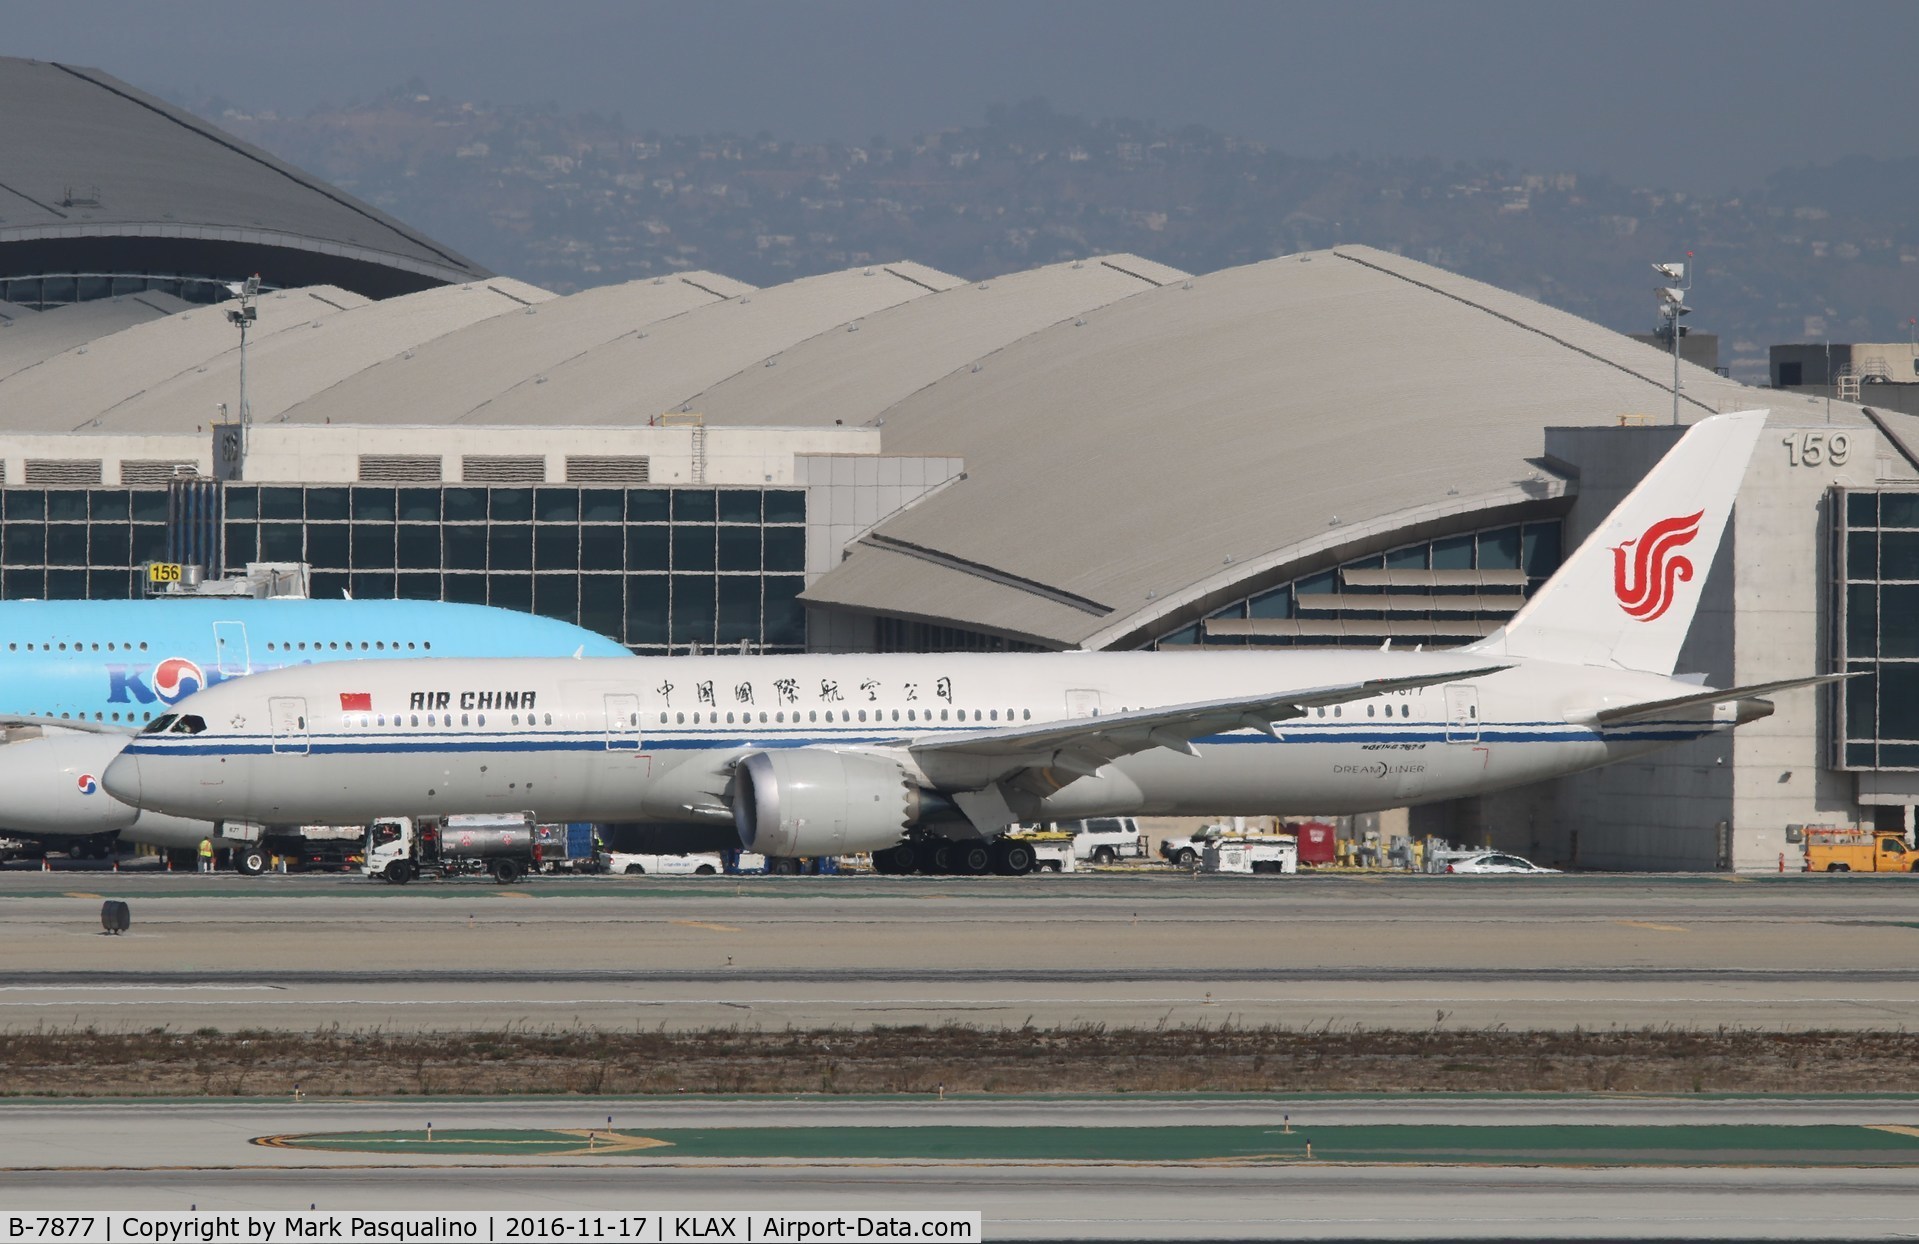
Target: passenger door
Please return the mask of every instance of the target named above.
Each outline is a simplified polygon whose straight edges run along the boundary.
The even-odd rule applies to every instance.
[[[1065,692],[1065,705],[1068,718],[1088,718],[1099,715],[1101,705],[1101,699],[1099,690],[1083,689],[1070,689]]]
[[[638,695],[608,695],[604,696],[606,720],[605,747],[610,752],[638,753],[643,746]]]
[[[237,621],[216,621],[213,625],[215,649],[214,669],[220,677],[236,677],[250,674],[250,656],[247,637],[244,623]]]
[[[275,753],[294,754],[307,754],[309,750],[309,738],[306,702],[303,697],[273,697],[268,700],[272,734],[272,748]]]
[[[1465,744],[1478,743],[1480,736],[1480,725],[1477,713],[1477,691],[1474,685],[1449,685],[1444,688],[1446,712],[1446,741],[1450,744]]]

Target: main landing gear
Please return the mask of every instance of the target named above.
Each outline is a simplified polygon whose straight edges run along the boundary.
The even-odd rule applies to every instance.
[[[1035,870],[1036,859],[1031,846],[1018,840],[1002,837],[989,842],[975,839],[959,841],[932,836],[916,836],[907,841],[873,854],[874,870],[885,875],[929,874],[934,875],[985,875],[1018,876]]]

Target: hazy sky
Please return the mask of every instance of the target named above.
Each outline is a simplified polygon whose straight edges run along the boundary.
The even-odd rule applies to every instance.
[[[1919,2],[1816,3],[1695,0],[1493,3],[1231,3],[1058,0],[862,3],[528,3],[524,0],[284,3],[280,0],[28,3],[0,0],[5,53],[91,65],[171,97],[219,94],[242,106],[292,111],[374,95],[417,77],[436,93],[497,102],[551,102],[566,110],[616,111],[638,129],[758,132],[809,140],[895,136],[979,120],[987,104],[1043,95],[1062,111],[1205,125],[1300,153],[1507,159],[1536,170],[1600,171],[1629,182],[1719,192],[1756,184],[1778,168],[1854,155],[1911,156],[1918,97]]]

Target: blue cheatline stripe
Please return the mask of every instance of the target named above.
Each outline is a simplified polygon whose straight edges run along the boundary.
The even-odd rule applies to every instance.
[[[349,755],[502,752],[606,752],[793,748],[837,745],[875,746],[898,742],[899,734],[771,734],[763,736],[684,734],[646,738],[637,748],[626,744],[609,747],[604,732],[557,731],[533,735],[484,735],[462,734],[404,737],[350,734],[310,735],[303,749],[298,742],[276,745],[272,738],[256,736],[195,742],[143,738],[128,746],[125,753],[146,756],[284,754]],[[1610,741],[1684,741],[1704,737],[1725,726],[1708,721],[1647,722],[1604,731],[1567,723],[1526,723],[1483,725],[1476,738],[1448,738],[1444,730],[1422,729],[1399,731],[1344,729],[1282,730],[1278,740],[1253,731],[1203,736],[1192,741],[1203,746],[1345,745],[1350,744],[1469,746],[1475,743],[1594,743]],[[920,737],[940,731],[919,731]]]

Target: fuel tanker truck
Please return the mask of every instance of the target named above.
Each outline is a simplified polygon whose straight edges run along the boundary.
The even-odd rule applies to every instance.
[[[529,872],[566,855],[565,826],[537,826],[531,815],[472,815],[431,818],[386,817],[371,823],[366,832],[363,873],[400,886],[417,878],[490,873],[498,884],[511,884]],[[543,843],[541,830],[559,830],[557,835],[549,833]]]

